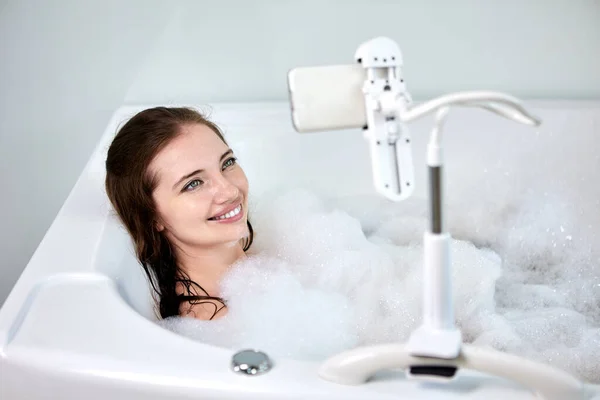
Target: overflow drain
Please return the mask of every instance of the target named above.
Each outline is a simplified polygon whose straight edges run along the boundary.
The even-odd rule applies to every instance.
[[[272,364],[268,356],[262,352],[254,350],[243,350],[236,353],[232,358],[232,368],[235,372],[247,375],[258,375],[267,372],[272,368]]]

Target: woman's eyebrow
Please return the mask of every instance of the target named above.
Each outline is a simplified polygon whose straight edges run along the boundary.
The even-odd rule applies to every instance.
[[[233,154],[233,153],[232,149],[227,150],[221,157],[220,160],[223,160],[227,155],[232,154]]]
[[[199,169],[187,174],[182,177],[175,183],[173,187],[174,189],[183,181],[197,174],[201,173],[205,170],[203,169]],[[220,160],[222,160],[227,156],[233,153],[232,149],[228,149],[220,158]]]
[[[187,174],[182,177],[173,185],[173,189],[174,189],[183,181],[195,175],[204,171],[203,169],[199,169]]]

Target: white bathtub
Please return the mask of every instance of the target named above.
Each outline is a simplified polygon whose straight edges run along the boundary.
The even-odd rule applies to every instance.
[[[403,371],[382,373],[363,385],[347,386],[324,381],[316,374],[320,364],[273,357],[274,367],[263,375],[248,376],[233,372],[230,363],[235,350],[217,348],[187,339],[155,325],[149,291],[142,270],[133,257],[128,238],[112,216],[103,190],[105,152],[119,125],[134,113],[151,105],[122,107],[115,113],[80,178],[0,311],[0,396],[1,400],[54,398],[59,399],[228,399],[488,399],[531,399],[529,391],[511,382],[466,371],[449,384],[426,384],[405,379]],[[293,131],[287,103],[264,104],[229,104],[213,106],[212,118],[224,128],[227,139],[236,152],[248,176],[253,198],[286,185],[303,186],[327,196],[345,196],[373,192],[368,151],[360,130],[301,135]],[[474,179],[483,172],[486,163],[521,155],[536,131],[475,110],[454,113],[447,126],[446,142],[448,190],[463,177]],[[600,103],[528,102],[532,110],[545,120],[539,133],[557,141],[557,132],[586,132],[589,136],[600,124]],[[424,196],[426,184],[424,154],[430,120],[426,119],[412,125],[418,196]]]

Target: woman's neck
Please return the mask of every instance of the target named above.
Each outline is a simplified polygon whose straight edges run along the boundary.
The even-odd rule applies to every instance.
[[[210,296],[218,296],[219,284],[224,276],[233,264],[245,256],[242,246],[238,244],[233,245],[229,244],[209,248],[197,249],[177,249],[176,254],[178,265],[189,278],[191,280],[202,287]]]

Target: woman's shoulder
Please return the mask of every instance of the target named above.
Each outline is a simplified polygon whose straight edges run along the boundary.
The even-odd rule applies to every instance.
[[[202,320],[213,320],[225,316],[227,312],[226,306],[218,300],[214,299],[182,299],[179,310],[180,316],[194,318]]]
[[[176,285],[176,292],[179,302],[179,316],[190,317],[205,320],[210,320],[224,316],[226,313],[226,306],[224,300],[219,297],[211,295],[207,290],[196,282],[190,279],[179,279]]]

